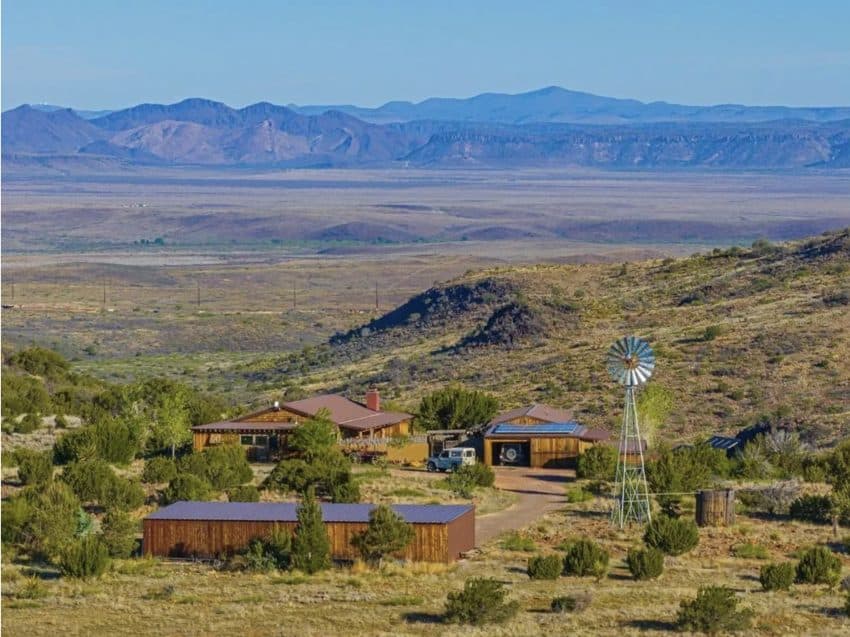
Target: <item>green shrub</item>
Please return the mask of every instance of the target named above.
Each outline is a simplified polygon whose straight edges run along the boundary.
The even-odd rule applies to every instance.
[[[519,609],[519,604],[515,601],[505,602],[507,592],[502,584],[494,579],[482,578],[470,578],[465,583],[462,591],[454,592],[448,594],[445,610],[445,620],[450,623],[481,625],[488,623],[504,623],[515,615]]]
[[[14,430],[16,433],[25,434],[31,433],[41,428],[43,421],[40,413],[32,411],[25,414],[14,426]]]
[[[564,575],[603,577],[607,571],[609,560],[609,555],[607,551],[593,541],[585,539],[580,539],[568,545],[564,556],[563,571]]]
[[[4,418],[10,419],[22,414],[49,412],[51,405],[50,397],[42,381],[29,376],[13,373],[4,369],[0,379],[0,401]]]
[[[795,577],[795,568],[793,564],[789,562],[774,564],[767,564],[761,567],[759,577],[763,590],[767,591],[784,590],[788,590],[791,586]]]
[[[802,555],[796,569],[796,579],[797,583],[827,584],[831,587],[836,585],[840,579],[841,569],[841,560],[826,547],[818,546],[806,550]]]
[[[590,598],[587,594],[575,596],[560,596],[553,598],[550,607],[553,613],[563,613],[580,612],[587,608],[590,602]]]
[[[633,549],[628,552],[627,559],[627,565],[630,572],[635,580],[648,580],[657,578],[662,574],[664,566],[664,554],[659,550],[655,548],[648,548],[644,549]]]
[[[109,556],[107,547],[98,535],[88,535],[68,544],[61,553],[59,563],[60,570],[64,575],[75,578],[99,577],[106,569],[109,564]]]
[[[769,559],[769,555],[767,549],[762,545],[749,542],[733,546],[732,552],[735,557],[745,559],[758,559],[762,560]]]
[[[7,362],[10,366],[19,368],[31,374],[51,379],[60,379],[66,376],[70,369],[70,364],[64,357],[52,350],[37,346],[31,346],[9,357]]]
[[[46,452],[37,452],[22,448],[15,452],[18,468],[18,476],[23,485],[42,484],[51,480],[53,476],[52,453],[48,451]]]
[[[41,599],[47,597],[49,593],[47,587],[39,577],[35,576],[25,577],[23,582],[18,586],[15,592],[16,599],[30,599],[28,600]]]
[[[596,480],[613,481],[615,477],[617,460],[617,453],[616,449],[607,445],[595,445],[586,451],[578,457],[577,462],[576,474],[578,478]]]
[[[468,474],[472,479],[475,485],[481,487],[492,487],[495,480],[495,473],[492,468],[478,461],[477,463],[469,465],[462,465],[458,470],[453,473],[458,474]]]
[[[659,515],[654,517],[646,529],[644,536],[644,540],[647,545],[660,550],[667,554],[676,556],[687,552],[696,547],[699,541],[699,534],[697,526],[694,520],[668,517],[663,515]]]
[[[535,579],[554,580],[559,577],[563,568],[563,559],[558,555],[539,555],[529,558],[527,570],[530,579]]]
[[[179,501],[194,500],[208,500],[212,495],[212,487],[207,481],[193,474],[179,473],[175,478],[170,481],[168,486],[163,493],[164,504],[168,504]]]
[[[359,502],[361,497],[359,484],[351,478],[347,481],[331,485],[329,496],[334,503],[355,503]]]
[[[105,416],[90,427],[94,430],[92,434],[97,451],[99,457],[108,462],[124,466],[134,459],[141,447],[142,425],[138,419],[128,418],[117,419]]]
[[[380,505],[370,511],[368,524],[366,529],[352,537],[351,545],[357,549],[366,562],[375,565],[380,564],[384,556],[401,551],[407,547],[413,539],[414,535],[413,526],[407,522],[387,505]]]
[[[81,501],[87,503],[95,503],[108,509],[115,508],[125,510],[136,509],[144,503],[144,491],[138,482],[120,477],[114,471],[105,461],[97,459],[74,462],[66,466],[62,474],[62,480],[69,484]]]
[[[467,470],[470,466],[464,466],[452,472],[445,480],[447,487],[456,495],[463,498],[472,498],[474,490],[477,485],[477,477],[471,472]]]
[[[183,457],[178,463],[178,472],[192,474],[205,480],[217,490],[228,489],[245,483],[253,479],[253,473],[248,462],[245,451],[240,445],[216,445],[205,449],[199,453],[193,453]]]
[[[703,342],[709,342],[714,340],[723,333],[723,328],[719,325],[713,325],[706,327],[703,333],[702,338]]]
[[[256,486],[252,485],[241,485],[228,491],[228,499],[232,502],[259,502],[260,494]]]
[[[353,478],[349,459],[337,448],[333,448],[308,460],[296,458],[280,461],[263,483],[266,488],[283,491],[293,491],[303,497],[309,488],[313,488],[317,494],[327,496],[336,502],[351,501],[359,501],[359,491]]]
[[[695,600],[682,600],[676,623],[679,630],[714,634],[720,632],[734,632],[746,630],[751,626],[753,612],[748,609],[737,609],[738,601],[731,589],[719,586],[700,587]]]
[[[138,524],[126,511],[114,510],[107,513],[102,523],[102,539],[110,556],[117,558],[128,558],[135,549]]]
[[[514,531],[505,535],[505,536],[501,542],[501,546],[504,550],[530,552],[535,550],[536,546],[533,539],[516,531]]]
[[[243,556],[246,570],[259,571],[267,571],[275,569],[285,569],[290,566],[292,555],[292,539],[290,534],[286,531],[275,526],[267,537],[252,539]]]
[[[27,503],[17,510],[6,503],[3,507],[2,516],[4,525],[3,540],[7,541],[7,516],[11,513],[16,513],[19,519],[13,520],[21,525],[14,531],[25,546],[38,555],[49,558],[55,556],[61,548],[71,541],[77,531],[78,515],[81,504],[69,486],[59,481],[52,481],[37,487],[27,487],[14,500],[21,498]]]
[[[315,497],[314,490],[310,488],[297,509],[297,524],[292,543],[292,563],[294,567],[310,574],[329,568],[331,564],[330,541],[322,519],[322,510]]]
[[[142,474],[142,481],[149,484],[166,483],[171,481],[177,474],[177,466],[174,460],[168,457],[162,456],[156,456],[146,461],[144,467]]]
[[[568,502],[573,503],[582,503],[593,499],[594,495],[582,487],[574,487],[568,488],[566,493]]]
[[[833,504],[832,498],[827,495],[804,495],[799,497],[791,503],[789,511],[791,517],[798,520],[802,520],[817,523],[829,523],[831,519]]]
[[[55,464],[66,464],[74,461],[95,459],[98,455],[97,444],[95,438],[93,427],[87,426],[72,430],[67,432],[56,441],[53,448],[54,460]]]

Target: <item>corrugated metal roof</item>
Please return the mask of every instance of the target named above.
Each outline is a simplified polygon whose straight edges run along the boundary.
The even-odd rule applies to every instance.
[[[250,521],[293,522],[297,520],[297,503],[292,502],[280,503],[263,502],[259,503],[181,501],[160,509],[149,515],[145,519],[160,520]],[[431,524],[448,523],[472,509],[471,505],[402,505],[390,505],[405,521],[415,524]],[[345,504],[321,503],[323,520],[327,522],[368,522],[370,512],[377,505],[371,504]]]
[[[575,421],[561,423],[545,423],[529,425],[520,425],[503,423],[494,425],[488,432],[488,434],[500,435],[504,434],[555,435],[579,435],[585,428]]]
[[[573,418],[573,412],[570,410],[552,407],[548,405],[535,403],[527,406],[500,413],[491,420],[489,424],[496,424],[508,422],[517,418],[526,417],[534,418],[548,422],[555,423],[570,422]]]
[[[248,433],[252,432],[273,431],[292,431],[299,425],[293,422],[256,422],[234,421],[221,421],[192,427],[192,431],[211,431],[244,432]]]
[[[363,405],[338,394],[327,394],[296,401],[287,402],[283,404],[284,408],[310,416],[316,415],[320,410],[325,409],[330,412],[330,419],[340,427],[358,430],[367,430],[386,426],[411,419],[412,415],[399,412],[375,411]]]
[[[708,443],[711,447],[719,449],[728,450],[732,449],[740,445],[741,443],[740,439],[721,436],[712,436],[708,441]]]

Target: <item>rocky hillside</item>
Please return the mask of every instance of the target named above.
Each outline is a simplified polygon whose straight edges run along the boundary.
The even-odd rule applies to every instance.
[[[410,407],[428,390],[455,381],[495,393],[504,408],[535,401],[574,408],[586,424],[611,427],[617,422],[620,391],[608,378],[604,364],[605,350],[616,337],[634,333],[649,339],[658,355],[658,366],[652,382],[672,399],[672,408],[656,434],[675,440],[735,429],[763,420],[795,427],[810,441],[824,444],[850,434],[850,299],[850,228],[804,241],[780,245],[758,242],[752,248],[721,250],[677,260],[670,259],[615,265],[544,265],[495,269],[468,275],[417,295],[401,306],[353,331],[337,335],[325,346],[272,362],[264,370],[253,365],[250,373],[270,382],[310,390],[359,388],[374,383]]]

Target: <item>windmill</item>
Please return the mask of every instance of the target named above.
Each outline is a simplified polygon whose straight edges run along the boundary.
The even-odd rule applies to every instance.
[[[608,351],[607,360],[608,371],[614,380],[625,387],[625,406],[618,450],[616,476],[616,500],[612,515],[612,522],[622,529],[629,521],[650,522],[650,508],[643,453],[643,445],[641,437],[635,399],[636,389],[648,380],[655,366],[655,357],[648,343],[634,336],[627,336],[616,341]]]

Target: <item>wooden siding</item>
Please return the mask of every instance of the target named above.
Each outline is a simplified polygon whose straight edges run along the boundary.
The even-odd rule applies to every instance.
[[[145,555],[169,557],[187,557],[191,556],[209,558],[233,553],[246,547],[253,538],[266,536],[276,526],[292,533],[297,525],[293,522],[205,521],[191,520],[155,520],[144,520],[143,551]],[[452,537],[449,536],[449,524],[414,524],[414,539],[408,547],[396,557],[413,561],[438,562],[449,563],[461,553],[474,548],[474,510],[461,517],[469,519],[452,528]],[[325,524],[331,544],[331,552],[334,559],[353,560],[359,555],[351,545],[352,536],[366,529],[367,523],[330,522]]]
[[[484,446],[483,463],[489,466],[493,466],[494,462],[493,445],[504,443],[528,443],[530,449],[529,466],[537,468],[548,467],[570,467],[578,456],[595,444],[572,437],[530,437],[496,438],[488,438],[484,440]]]
[[[398,436],[405,436],[410,434],[410,424],[409,420],[404,420],[392,425],[387,426],[379,429],[363,431],[359,431],[354,429],[347,429],[344,425],[340,426],[340,433],[343,438],[386,438]]]

